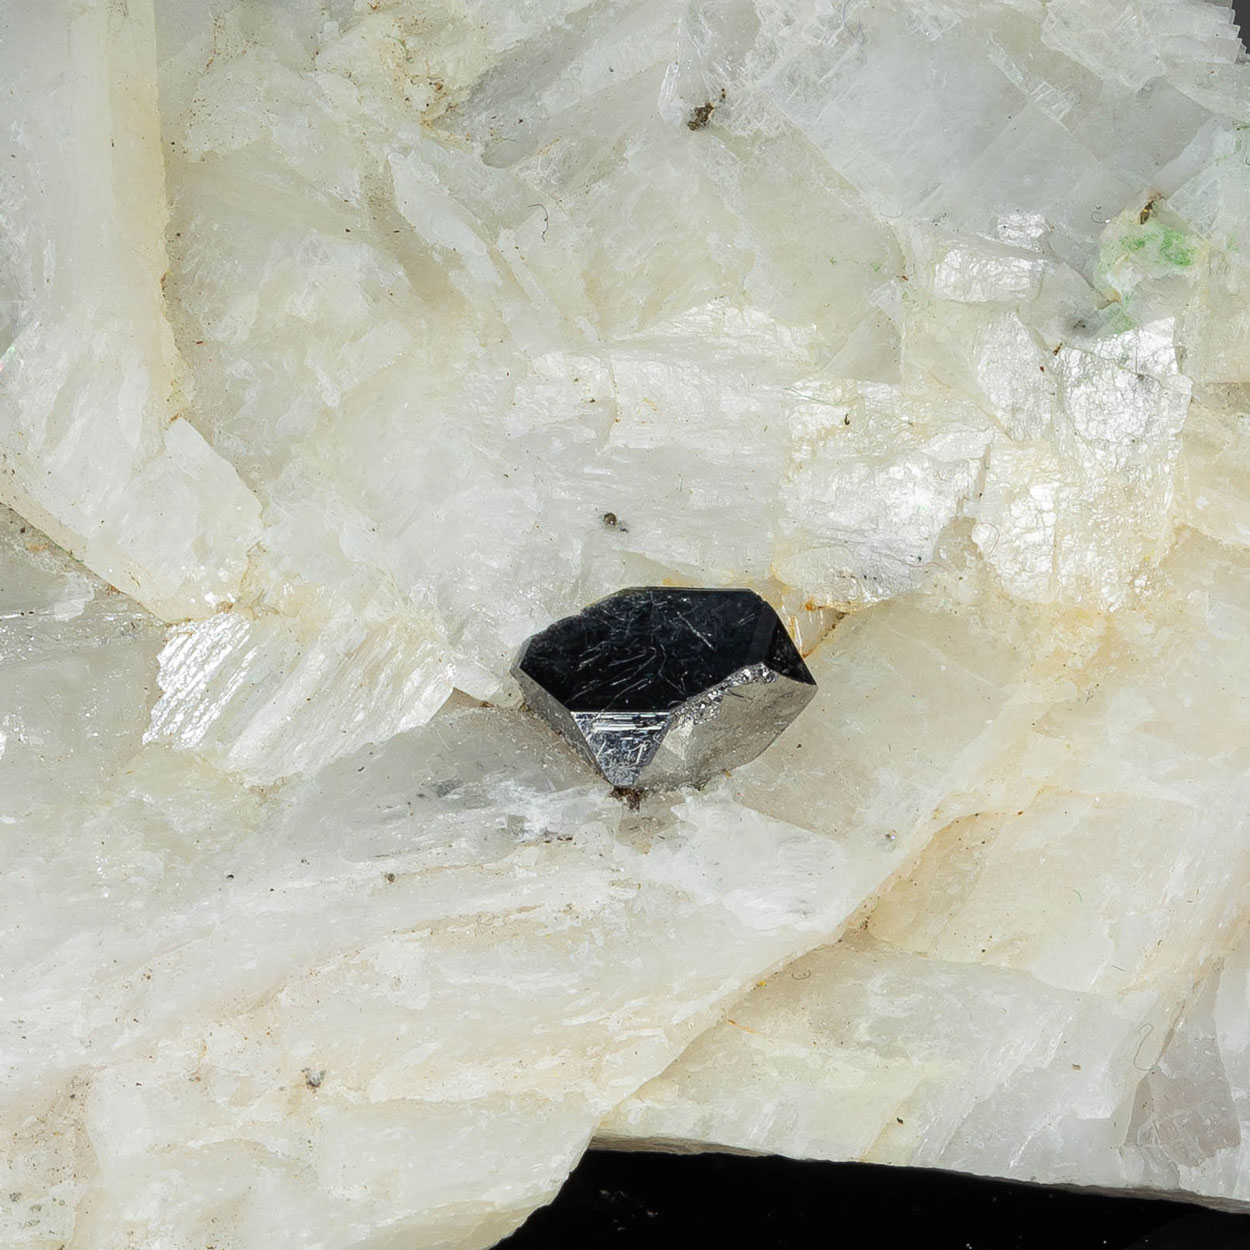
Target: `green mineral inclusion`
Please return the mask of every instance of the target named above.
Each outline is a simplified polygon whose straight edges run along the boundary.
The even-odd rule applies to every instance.
[[[1104,269],[1111,269],[1120,257],[1149,250],[1149,259],[1159,264],[1180,268],[1190,267],[1194,257],[1194,240],[1184,232],[1172,226],[1149,222],[1138,227],[1134,227],[1117,238],[1109,250],[1112,254],[1104,259]]]

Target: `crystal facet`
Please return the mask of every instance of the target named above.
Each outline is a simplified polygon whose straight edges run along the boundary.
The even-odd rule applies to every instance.
[[[618,787],[635,788],[698,784],[720,771],[752,760],[776,738],[815,694],[814,680],[773,608],[751,590],[644,587],[621,590],[534,635],[523,647],[513,671],[522,686],[529,706],[572,742],[608,780]]]

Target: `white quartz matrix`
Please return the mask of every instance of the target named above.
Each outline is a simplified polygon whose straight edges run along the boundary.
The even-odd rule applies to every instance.
[[[0,13],[0,1246],[30,1250],[469,1250],[494,1244],[552,1197],[588,1143],[736,1150],[935,1167],[1250,1208],[1250,69],[1226,3],[1183,0],[5,0]],[[752,586],[780,610],[821,686],[817,698],[769,752],[698,791],[650,795],[633,811],[523,708],[507,668],[525,636],[622,585]]]

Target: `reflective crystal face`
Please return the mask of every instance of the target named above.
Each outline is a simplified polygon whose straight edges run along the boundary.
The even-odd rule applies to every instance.
[[[523,647],[514,668],[530,707],[572,742],[612,784],[626,788],[700,784],[716,772],[748,761],[770,744],[816,692],[814,681],[773,608],[751,590],[643,587],[622,590],[534,635]]]

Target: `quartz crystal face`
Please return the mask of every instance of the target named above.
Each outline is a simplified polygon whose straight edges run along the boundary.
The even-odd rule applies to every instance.
[[[567,738],[616,786],[632,788],[699,784],[717,772],[753,759],[783,731],[815,693],[815,682],[774,610],[752,590],[643,587],[620,591],[541,631],[524,645],[514,669],[530,707]]]

